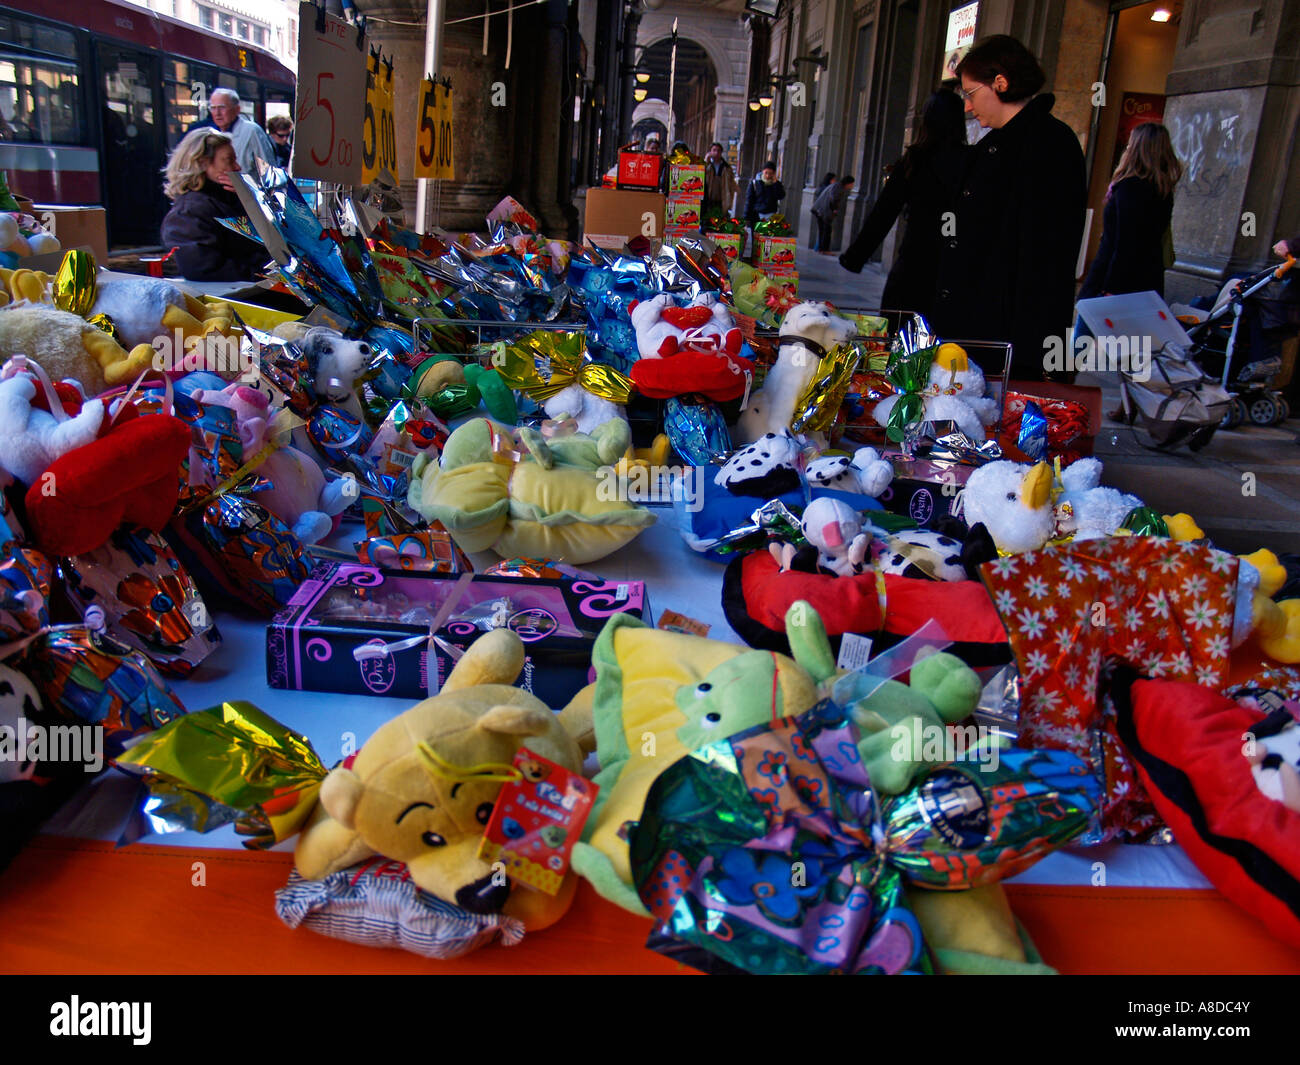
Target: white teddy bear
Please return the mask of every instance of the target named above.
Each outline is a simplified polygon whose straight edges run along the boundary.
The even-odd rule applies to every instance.
[[[661,293],[650,299],[634,302],[630,305],[629,316],[635,332],[638,352],[641,358],[667,358],[679,351],[682,330],[663,319],[664,309],[675,306],[670,294]]]
[[[36,394],[36,383],[24,374],[18,373],[0,381],[0,466],[24,484],[31,485],[61,456],[96,439],[104,414],[103,400],[95,399],[85,402],[77,415],[59,422],[50,412],[31,406]]]
[[[621,405],[587,391],[580,384],[574,383],[544,401],[543,408],[549,419],[556,420],[565,415],[572,417],[576,422],[578,432],[591,436],[599,426],[613,419],[627,420],[624,409]]]
[[[705,306],[711,308],[712,316],[710,321],[698,328],[698,335],[715,341],[720,352],[734,356],[739,354],[743,341],[742,335],[727,306],[715,292],[701,292],[692,302],[692,306]]]
[[[923,397],[923,420],[929,422],[953,422],[962,433],[976,441],[983,440],[985,436],[984,426],[994,423],[998,416],[998,405],[995,399],[984,395],[986,384],[981,370],[957,344],[945,344],[940,346],[930,370],[931,393]],[[883,399],[874,408],[874,416],[879,425],[887,426],[890,413],[900,398],[894,394]]]
[[[1119,528],[1132,510],[1143,505],[1141,500],[1112,488],[1100,486],[1102,463],[1094,458],[1081,458],[1062,470],[1061,481],[1063,490],[1056,503],[1056,519],[1059,532],[1064,536],[1072,533],[1075,541],[1110,537]]]
[[[766,378],[763,387],[751,396],[747,408],[741,413],[733,439],[739,443],[750,443],[770,432],[780,433],[788,429],[795,416],[795,404],[813,381],[822,355],[833,348],[852,339],[857,327],[824,303],[805,302],[795,306],[786,316],[780,330],[781,343],[776,361]]]

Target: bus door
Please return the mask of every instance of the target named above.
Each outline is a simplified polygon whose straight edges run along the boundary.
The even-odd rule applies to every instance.
[[[162,80],[156,55],[114,43],[99,41],[96,46],[99,76],[103,87],[102,114],[105,205],[110,246],[157,246],[161,223],[168,205],[162,192],[162,169],[166,162],[166,132],[156,94]]]

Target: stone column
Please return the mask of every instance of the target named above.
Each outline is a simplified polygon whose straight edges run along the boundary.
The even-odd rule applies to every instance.
[[[1174,64],[1166,85],[1168,96],[1164,119],[1186,173],[1175,193],[1173,228],[1176,263],[1166,277],[1166,298],[1172,302],[1218,291],[1227,276],[1258,270],[1272,261],[1271,245],[1300,227],[1300,183],[1295,178],[1295,133],[1300,112],[1300,0],[1253,0],[1229,5],[1190,0],[1185,7]]]

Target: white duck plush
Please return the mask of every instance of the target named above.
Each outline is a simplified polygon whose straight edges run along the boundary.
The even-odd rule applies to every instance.
[[[928,422],[953,422],[962,433],[977,441],[985,438],[984,427],[993,423],[998,417],[998,401],[985,395],[986,385],[982,372],[959,345],[948,343],[939,346],[930,373],[930,392],[923,397],[924,420]],[[888,426],[889,415],[899,398],[895,395],[881,400],[874,409],[874,416],[880,426]]]
[[[805,302],[797,305],[786,315],[780,330],[781,341],[776,362],[766,377],[763,387],[751,396],[747,408],[741,413],[733,439],[739,443],[752,443],[769,432],[780,433],[786,430],[794,419],[796,402],[814,380],[821,356],[827,351],[853,338],[857,327],[824,303]]]
[[[1077,541],[1107,537],[1113,535],[1133,509],[1144,504],[1136,497],[1100,485],[1102,463],[1094,458],[1081,458],[1062,470],[1061,481],[1063,490],[1056,502],[1056,518],[1059,535],[1071,535]]]
[[[893,468],[873,447],[861,447],[851,456],[822,456],[810,462],[806,470],[806,477],[811,484],[836,490],[863,494],[874,498],[883,493],[893,479]]]
[[[1052,469],[1045,461],[1032,466],[1003,460],[989,463],[976,469],[970,476],[961,494],[962,514],[968,525],[984,524],[999,551],[1020,553],[1039,549],[1056,534],[1056,520],[1050,498],[1052,483]]]

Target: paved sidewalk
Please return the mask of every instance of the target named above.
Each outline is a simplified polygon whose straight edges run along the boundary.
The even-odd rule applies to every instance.
[[[1278,553],[1300,553],[1300,446],[1296,443],[1300,422],[1296,417],[1277,427],[1244,426],[1232,431],[1219,430],[1206,448],[1195,455],[1183,448],[1165,455],[1144,448],[1132,429],[1105,418],[1095,444],[1095,454],[1104,464],[1103,483],[1138,496],[1161,513],[1189,512],[1217,546],[1242,554],[1264,546]],[[838,254],[821,255],[801,246],[797,254],[802,299],[826,299],[843,309],[877,310],[886,274],[877,266],[868,266],[860,275],[851,274],[838,265]],[[1118,380],[1112,375],[1080,375],[1078,383],[1103,388],[1102,413],[1119,408]]]

